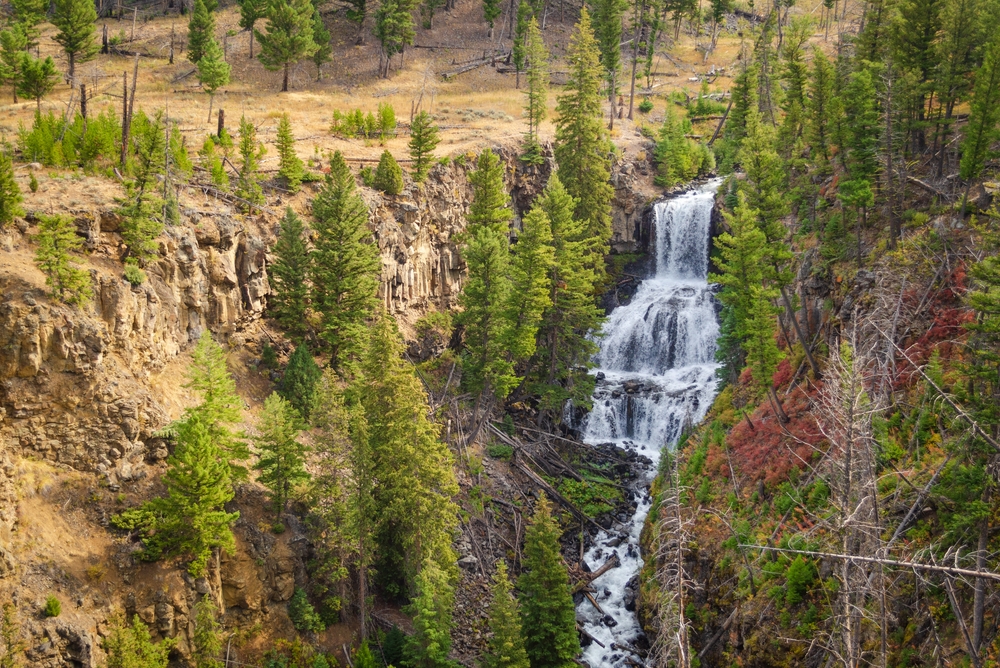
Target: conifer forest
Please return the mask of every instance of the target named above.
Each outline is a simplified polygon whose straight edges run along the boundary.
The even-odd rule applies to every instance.
[[[1000,667],[1000,0],[0,0],[0,668],[862,668]]]

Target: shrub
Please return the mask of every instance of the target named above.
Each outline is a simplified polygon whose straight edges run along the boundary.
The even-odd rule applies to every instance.
[[[654,106],[653,102],[649,98],[645,98],[638,104],[638,110],[642,113],[648,113],[653,110]]]
[[[305,632],[319,632],[324,630],[323,622],[307,598],[305,591],[300,588],[296,588],[292,598],[288,604],[288,613],[293,625],[298,631]]]
[[[283,533],[287,529],[282,522],[276,522],[272,525],[271,529],[274,534],[279,535]]]
[[[58,598],[53,595],[48,595],[43,611],[44,617],[58,617],[61,612],[61,604]]]
[[[791,607],[800,603],[804,599],[809,587],[815,579],[815,569],[812,563],[799,554],[789,565],[786,575],[785,606]]]
[[[124,269],[124,277],[128,282],[134,286],[141,285],[147,278],[146,273],[138,265],[134,258],[130,258],[125,264]]]
[[[264,367],[274,369],[277,365],[277,355],[275,350],[269,343],[265,343],[262,350],[262,358],[261,363]]]
[[[39,187],[39,183],[34,173],[35,172],[31,172],[29,180],[29,188],[32,193],[36,193]]]
[[[360,170],[359,174],[362,180],[362,182],[365,186],[370,188],[374,187],[374,169],[370,166],[365,166]]]
[[[403,190],[403,181],[402,170],[397,162],[387,149],[382,154],[373,178],[373,187],[389,195],[397,195]]]
[[[383,658],[388,666],[400,666],[403,661],[406,636],[398,627],[393,626],[391,630],[386,633],[382,647]]]
[[[503,460],[505,461],[510,460],[513,454],[513,449],[511,446],[503,444],[494,444],[487,447],[487,453],[491,458]]]
[[[394,109],[389,103],[380,103],[378,107],[378,119],[380,140],[384,141],[385,139],[396,135],[397,122]]]

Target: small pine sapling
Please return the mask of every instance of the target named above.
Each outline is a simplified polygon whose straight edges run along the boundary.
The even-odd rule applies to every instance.
[[[440,141],[438,129],[432,122],[431,116],[426,111],[422,111],[414,118],[411,128],[411,139],[408,145],[413,162],[413,168],[412,173],[414,181],[421,182],[425,179],[433,162],[433,152]]]
[[[388,150],[384,150],[382,154],[372,180],[372,186],[376,189],[381,191],[389,195],[398,195],[403,189],[403,180],[402,169]]]

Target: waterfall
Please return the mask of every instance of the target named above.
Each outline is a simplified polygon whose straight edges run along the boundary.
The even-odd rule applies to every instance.
[[[577,607],[577,618],[594,641],[585,646],[583,658],[592,668],[625,666],[630,655],[643,646],[644,637],[634,611],[638,592],[638,574],[644,564],[638,548],[640,532],[652,503],[647,487],[655,473],[662,448],[675,445],[685,427],[701,420],[714,398],[716,386],[715,349],[719,332],[714,299],[707,281],[711,215],[718,180],[678,197],[655,205],[656,275],[643,281],[630,303],[616,308],[605,323],[596,360],[598,381],[593,396],[593,408],[584,425],[584,441],[594,444],[612,442],[627,451],[641,454],[651,462],[642,481],[633,494],[634,511],[631,517],[619,516],[619,523],[598,534],[583,559],[594,571],[615,553],[622,564],[593,581],[594,597],[604,614],[585,598]]]

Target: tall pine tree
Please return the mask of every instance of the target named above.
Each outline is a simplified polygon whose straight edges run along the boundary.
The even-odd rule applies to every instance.
[[[55,0],[52,22],[59,30],[53,39],[63,47],[68,59],[68,75],[72,80],[75,75],[75,64],[90,61],[97,53],[99,48],[95,38],[95,24],[97,17],[94,1],[90,0]]]
[[[532,18],[528,27],[525,50],[527,61],[527,87],[525,93],[525,103],[524,114],[528,121],[528,130],[525,137],[522,160],[530,163],[541,164],[544,160],[538,138],[540,125],[547,115],[547,104],[549,80],[548,62],[549,56],[536,19]]]
[[[265,401],[258,426],[259,436],[254,440],[260,457],[254,467],[258,472],[258,481],[270,490],[270,496],[275,511],[279,516],[284,512],[295,485],[307,481],[309,477],[304,465],[308,448],[297,439],[301,428],[301,418],[293,406],[277,393],[272,393]]]
[[[194,0],[193,9],[189,20],[188,49],[187,59],[195,65],[202,59],[209,41],[215,39],[215,19],[214,14],[208,8],[204,0]]]
[[[506,563],[501,559],[494,574],[488,616],[489,629],[492,633],[481,660],[481,668],[529,668],[529,662],[525,647],[522,629],[520,607],[517,600],[512,594],[512,586],[508,577]]]
[[[434,124],[429,114],[425,111],[421,111],[416,115],[411,126],[411,139],[408,145],[413,162],[412,176],[414,181],[421,182],[426,178],[434,159],[433,152],[440,141],[437,128]]]
[[[307,335],[309,328],[307,313],[309,298],[309,288],[308,281],[311,271],[310,255],[306,242],[306,231],[303,222],[291,208],[287,206],[285,214],[280,223],[278,237],[273,250],[275,258],[274,263],[269,267],[271,276],[271,293],[268,300],[269,311],[282,328],[293,340],[300,341]]]
[[[313,40],[313,18],[314,8],[310,0],[268,0],[266,18],[265,32],[255,31],[260,47],[259,61],[270,71],[283,71],[281,92],[288,92],[290,66],[313,54],[317,48]]]
[[[454,588],[449,580],[448,573],[440,568],[431,558],[424,562],[416,579],[416,594],[409,608],[413,618],[414,633],[406,641],[407,668],[451,668],[454,664],[447,658],[451,648],[451,631],[453,624]]]

